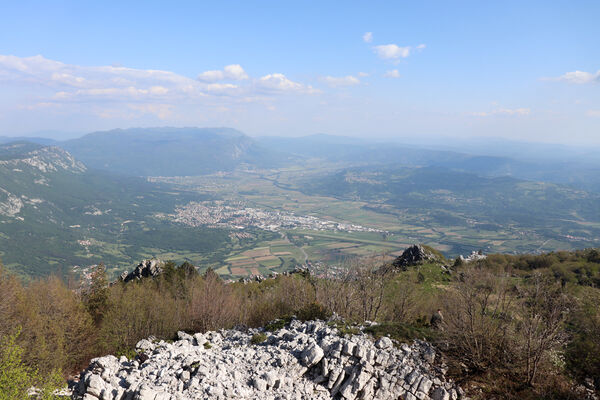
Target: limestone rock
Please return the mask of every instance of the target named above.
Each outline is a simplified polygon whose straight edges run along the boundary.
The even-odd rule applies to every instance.
[[[138,264],[138,266],[132,271],[128,273],[124,272],[120,277],[121,281],[128,282],[134,280],[138,280],[144,278],[157,276],[161,274],[163,269],[163,264],[160,260],[156,259],[150,259],[148,260],[144,260]]]
[[[390,400],[394,399],[447,400],[461,398],[463,392],[443,376],[443,370],[432,365],[435,349],[428,343],[418,340],[409,345],[395,346],[392,339],[384,337],[375,342],[367,334],[347,335],[343,338],[323,321],[306,321],[292,320],[285,328],[269,334],[266,341],[257,346],[251,343],[252,336],[265,331],[254,329],[198,333],[191,335],[181,332],[177,333],[179,340],[172,343],[146,339],[139,341],[136,347],[144,352],[134,360],[106,356],[92,360],[89,367],[80,374],[80,381],[73,393],[73,400],[175,400],[208,399],[343,399],[347,400],[370,399]],[[210,349],[202,346],[207,341],[211,343]]]
[[[431,252],[427,250],[421,245],[416,244],[406,249],[400,256],[399,256],[392,262],[392,266],[397,269],[405,270],[408,266],[420,265],[429,262],[436,261],[440,261],[436,255]]]
[[[392,340],[388,337],[381,337],[375,344],[377,348],[382,349],[386,349],[392,346],[393,346]]]

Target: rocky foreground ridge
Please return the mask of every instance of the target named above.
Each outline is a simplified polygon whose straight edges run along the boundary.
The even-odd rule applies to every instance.
[[[444,400],[464,398],[461,389],[444,377],[445,365],[436,358],[436,351],[430,344],[420,341],[400,345],[385,336],[376,341],[366,334],[340,336],[338,329],[322,321],[303,321],[293,320],[284,327],[270,333],[263,329],[227,330],[190,335],[183,332],[178,333],[179,340],[172,343],[145,339],[137,343],[138,356],[133,360],[108,356],[93,359],[76,384],[73,398],[85,400],[122,400],[245,399],[367,399]]]

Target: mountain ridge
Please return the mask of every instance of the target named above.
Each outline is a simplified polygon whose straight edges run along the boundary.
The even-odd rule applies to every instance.
[[[288,157],[265,148],[248,136],[232,128],[136,128],[94,132],[77,139],[65,141],[60,145],[90,167],[139,176],[183,176],[198,175],[220,171],[229,171],[246,164],[263,168],[269,168],[284,165]]]

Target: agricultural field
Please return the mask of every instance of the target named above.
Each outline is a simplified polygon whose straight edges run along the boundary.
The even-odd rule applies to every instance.
[[[402,191],[399,183],[379,191],[371,190],[361,193],[362,187],[351,190],[339,190],[338,181],[330,181],[337,167],[331,165],[310,169],[289,168],[271,171],[236,171],[231,173],[179,178],[161,178],[160,182],[170,184],[177,188],[193,191],[208,197],[239,202],[257,209],[282,212],[363,226],[382,232],[346,232],[335,230],[281,229],[277,232],[283,239],[273,242],[255,242],[253,250],[231,251],[218,268],[219,273],[233,277],[284,271],[298,265],[319,262],[338,264],[352,258],[385,254],[396,256],[413,243],[427,244],[452,257],[474,251],[513,253],[540,252],[598,246],[598,236],[594,234],[600,231],[600,222],[590,219],[593,215],[594,200],[578,214],[577,210],[565,210],[563,219],[558,217],[571,197],[582,197],[581,193],[555,186],[549,186],[549,192],[537,183],[516,181],[487,181],[463,184],[466,188],[437,189],[419,188],[407,194]],[[507,209],[503,212],[495,203],[500,192],[507,202],[543,201],[547,197],[554,196],[547,210],[536,210],[536,215],[523,214],[517,203],[514,211]]]

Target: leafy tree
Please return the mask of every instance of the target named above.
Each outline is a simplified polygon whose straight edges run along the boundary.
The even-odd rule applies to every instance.
[[[21,284],[17,278],[7,272],[0,262],[0,336],[7,334],[13,331],[18,317],[18,305],[22,296],[23,289]]]
[[[162,278],[168,282],[169,283],[173,283],[177,275],[177,266],[175,262],[171,261],[168,261],[163,264],[162,269]]]
[[[103,317],[109,306],[109,294],[108,281],[106,269],[103,263],[99,263],[94,269],[91,274],[91,283],[85,294],[85,303],[88,311],[96,324],[99,324]]]
[[[28,311],[27,320],[23,320],[23,336],[21,340],[27,353],[27,362],[35,362],[43,373],[54,369],[61,369],[70,372],[83,366],[94,350],[94,328],[92,318],[78,295],[73,291],[68,289],[64,282],[57,277],[51,277],[31,283],[28,288],[24,306]]]
[[[569,325],[569,332],[573,337],[572,341],[568,344],[566,351],[566,360],[568,369],[579,381],[583,381],[587,378],[592,378],[597,388],[600,388],[600,310],[597,308],[600,303],[600,294],[590,292],[586,293],[584,298],[577,310],[571,317]]]
[[[529,285],[520,288],[520,294],[522,298],[519,332],[522,336],[522,344],[525,366],[526,382],[529,386],[534,384],[542,362],[547,358],[551,350],[562,347],[567,339],[564,327],[573,301],[565,292],[560,284],[556,284],[537,272],[532,278]]]
[[[31,387],[35,386],[38,392],[38,398],[41,400],[49,400],[59,398],[54,395],[54,391],[60,387],[61,379],[61,374],[57,371],[51,372],[48,376],[42,377],[35,368],[26,365],[23,359],[24,350],[16,343],[20,332],[20,328],[15,334],[6,336],[0,337],[0,400],[30,400],[31,398],[28,393]]]
[[[587,260],[590,262],[596,263],[600,263],[600,251],[597,249],[591,249],[587,257]]]
[[[187,261],[186,261],[180,265],[178,269],[178,271],[183,278],[187,278],[198,275],[198,271],[197,271],[196,267]]]

